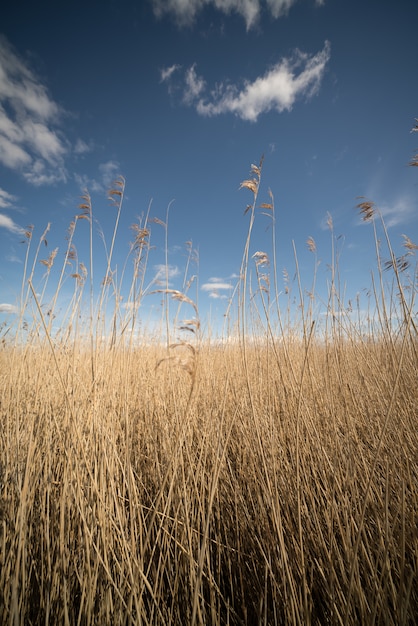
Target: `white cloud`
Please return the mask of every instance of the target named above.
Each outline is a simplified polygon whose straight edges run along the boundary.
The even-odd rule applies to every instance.
[[[99,170],[102,176],[103,184],[107,187],[112,184],[115,178],[119,173],[120,166],[118,162],[111,160],[99,165]]]
[[[161,281],[166,279],[166,276],[168,276],[168,280],[178,276],[180,273],[179,267],[175,266],[162,264],[158,264],[154,266],[156,273],[154,280],[157,281]]]
[[[232,284],[220,282],[210,282],[202,285],[201,288],[203,291],[222,290],[228,290],[232,288],[231,285]]]
[[[81,175],[75,172],[74,178],[79,187],[82,192],[87,189],[90,192],[103,193],[107,190],[105,184],[99,181],[94,178],[89,178],[86,174]]]
[[[29,154],[17,144],[11,141],[7,137],[0,135],[0,162],[7,167],[11,169],[20,169],[25,166],[29,166],[32,160]]]
[[[30,169],[24,171],[23,175],[26,180],[34,186],[51,185],[61,182],[65,182],[67,179],[67,174],[63,165],[52,168],[48,168],[42,159],[37,159],[33,161]]]
[[[79,155],[91,152],[92,148],[92,147],[82,140],[83,139],[78,138],[74,147],[74,153]]]
[[[221,283],[226,281],[223,278],[219,277],[212,277],[208,279],[209,284],[210,283]]]
[[[3,214],[0,214],[0,228],[5,228],[11,232],[11,233],[18,234],[22,235],[25,232],[23,228],[19,227],[11,218]]]
[[[274,18],[277,18],[283,15],[287,14],[292,5],[295,4],[296,0],[265,0]]]
[[[177,64],[173,64],[173,65],[166,68],[164,68],[160,70],[161,82],[164,82],[170,79],[174,73],[175,72],[181,68],[181,66]]]
[[[226,299],[229,297],[222,292],[229,291],[233,288],[231,284],[226,282],[223,278],[214,277],[209,279],[207,283],[205,283],[201,286],[201,290],[207,292],[210,298],[217,299]]]
[[[213,6],[218,10],[226,14],[234,12],[240,15],[245,21],[247,30],[256,24],[262,10],[268,10],[275,19],[287,14],[289,10],[298,0],[152,0],[155,16],[160,17],[166,14],[173,15],[181,26],[192,25],[198,13],[203,10],[205,6]],[[321,6],[325,0],[315,0],[316,6]]]
[[[195,107],[199,115],[212,116],[227,113],[234,113],[243,120],[256,122],[260,114],[274,110],[280,113],[286,110],[291,110],[297,98],[310,98],[318,92],[324,75],[326,66],[330,58],[330,43],[326,41],[323,50],[312,56],[297,50],[291,58],[284,58],[263,75],[251,82],[247,80],[243,87],[239,88],[233,84],[220,85],[206,97],[204,92],[206,84],[203,78],[197,75],[195,64],[188,69],[185,74],[185,85],[183,99],[185,103]]]
[[[14,314],[18,313],[18,308],[14,305],[6,303],[0,303],[0,313],[5,313]]]
[[[34,153],[38,153],[40,157],[52,165],[60,163],[62,157],[66,151],[66,149],[56,133],[50,130],[45,124],[28,119],[23,123],[22,128],[26,141],[33,149]]]
[[[6,208],[12,206],[12,205],[17,199],[17,198],[5,190],[0,187],[0,208]]]
[[[86,188],[89,192],[104,193],[109,190],[110,187],[120,172],[120,166],[118,162],[110,160],[98,166],[99,174],[98,178],[91,178],[85,174],[74,173],[74,180],[83,192]]]
[[[204,80],[197,75],[195,67],[196,67],[196,63],[186,71],[185,79],[186,87],[184,94],[184,99],[187,104],[192,104],[201,94],[204,90],[206,84]]]
[[[77,184],[82,192],[87,189],[89,192],[93,192],[104,193],[106,190],[105,185],[94,178],[89,178],[86,174],[82,174],[74,173],[74,179]]]
[[[416,204],[409,198],[405,196],[401,196],[390,205],[383,205],[378,207],[387,227],[389,228],[410,222],[416,216]]]
[[[5,167],[22,173],[28,182],[35,185],[49,185],[66,179],[64,158],[68,151],[68,143],[59,130],[60,107],[51,99],[46,88],[26,63],[22,60],[4,37],[0,36],[0,161]]]

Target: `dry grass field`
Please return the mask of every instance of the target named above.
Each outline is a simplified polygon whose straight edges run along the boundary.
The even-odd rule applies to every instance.
[[[337,261],[332,269],[326,319],[319,330],[312,307],[301,305],[296,329],[281,315],[274,286],[275,260],[255,256],[257,298],[252,298],[249,273],[251,230],[256,215],[261,168],[253,166],[251,178],[241,184],[253,194],[239,283],[234,295],[237,313],[234,340],[212,341],[201,332],[197,308],[190,294],[162,288],[162,295],[193,311],[180,332],[173,328],[170,347],[157,338],[125,338],[127,323],[134,324],[136,307],[128,308],[130,319],[114,318],[108,336],[97,330],[109,301],[113,243],[109,246],[108,269],[97,303],[90,309],[87,296],[86,324],[78,324],[79,290],[58,333],[54,332],[39,289],[33,289],[33,272],[27,262],[22,287],[21,314],[16,328],[3,335],[0,351],[0,622],[4,624],[139,625],[414,624],[418,619],[418,348],[415,306],[416,278],[415,245],[406,237],[404,257],[396,257],[387,238],[389,261],[386,273],[380,260],[376,229],[388,235],[375,207],[366,200],[358,205],[363,220],[370,221],[377,252],[373,312],[368,331],[349,313],[341,315]],[[136,231],[132,299],[142,297],[141,268],[147,261],[149,224],[145,221]],[[120,212],[125,184],[121,178],[110,193]],[[84,196],[78,219],[92,220],[89,196]],[[88,288],[91,268],[82,266],[74,279]],[[71,229],[63,273],[71,256],[76,220]],[[49,306],[53,313],[63,277],[58,273],[55,296]],[[22,320],[30,309],[32,322],[27,327]],[[273,198],[262,210],[274,212]],[[269,260],[271,287],[264,274]]]

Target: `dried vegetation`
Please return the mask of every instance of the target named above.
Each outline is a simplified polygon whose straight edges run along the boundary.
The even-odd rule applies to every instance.
[[[77,261],[73,238],[80,218],[94,224],[89,193],[84,194],[79,214],[69,229],[64,263],[54,295],[45,308],[44,293],[32,287],[40,243],[31,269],[28,252],[22,289],[20,318],[14,332],[4,332],[0,355],[0,621],[4,624],[249,624],[414,624],[418,613],[418,408],[415,244],[405,235],[404,263],[396,257],[375,204],[361,198],[360,216],[373,224],[377,261],[373,306],[366,327],[349,306],[342,311],[343,296],[338,292],[338,264],[334,253],[325,320],[320,328],[314,312],[315,283],[307,299],[301,294],[298,325],[292,325],[279,306],[276,259],[261,251],[250,256],[251,234],[256,214],[262,162],[241,185],[253,195],[246,211],[249,224],[239,280],[227,313],[237,312],[232,332],[220,343],[202,335],[197,306],[185,278],[183,291],[174,290],[167,284],[150,286],[166,300],[191,310],[190,317],[172,328],[167,306],[163,315],[164,340],[137,335],[139,303],[149,290],[144,281],[151,227],[148,215],[134,228],[132,285],[122,313],[111,262],[126,182],[120,178],[110,193],[117,215],[104,279],[98,296],[93,283],[93,253],[85,266]],[[57,332],[52,322],[69,261],[75,286],[73,297]],[[45,288],[57,256],[55,250],[43,264]],[[378,228],[386,238],[389,262],[381,261]],[[274,200],[271,192],[269,201],[260,207],[274,222]],[[307,247],[316,256],[316,242],[309,236]],[[87,300],[85,324],[78,320]],[[33,233],[30,227],[26,234],[29,249]]]

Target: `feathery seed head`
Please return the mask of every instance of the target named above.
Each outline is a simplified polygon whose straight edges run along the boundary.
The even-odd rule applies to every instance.
[[[315,253],[316,251],[316,244],[314,240],[311,236],[309,236],[306,242],[309,251]]]
[[[359,211],[363,221],[366,222],[372,221],[376,211],[376,206],[374,202],[364,199],[363,201],[356,205],[356,207]],[[359,199],[363,198],[363,196],[359,196]]]

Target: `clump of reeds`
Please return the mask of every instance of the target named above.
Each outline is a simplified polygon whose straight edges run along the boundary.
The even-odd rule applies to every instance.
[[[60,256],[54,251],[41,261],[44,274],[39,281],[36,270],[48,227],[31,258],[32,228],[24,236],[28,243],[17,326],[4,337],[0,352],[0,622],[6,624],[372,624],[413,624],[418,613],[417,462],[417,408],[416,244],[405,234],[403,255],[396,255],[380,212],[372,202],[361,197],[358,207],[361,217],[372,225],[377,267],[368,319],[356,315],[355,304],[346,305],[339,281],[338,254],[331,216],[328,223],[331,240],[330,278],[324,324],[316,317],[317,245],[310,235],[306,242],[315,262],[313,282],[304,290],[294,247],[295,285],[284,270],[286,304],[280,303],[274,227],[269,252],[251,249],[252,229],[260,211],[275,223],[274,194],[258,207],[262,170],[262,161],[241,186],[253,195],[247,211],[249,223],[237,286],[227,311],[230,333],[218,342],[203,333],[189,266],[197,261],[191,242],[181,291],[171,288],[168,275],[168,220],[150,219],[150,208],[132,229],[130,285],[125,290],[112,265],[126,181],[119,177],[109,194],[117,214],[103,277],[97,290],[93,272],[93,208],[87,191],[69,229],[66,248],[52,298],[48,288]],[[166,274],[164,282],[146,278],[153,224],[164,229]],[[164,298],[160,323],[153,335],[140,329],[139,305],[153,292]],[[79,260],[75,245],[77,229],[86,221],[90,228],[90,259]],[[74,281],[74,292],[57,328],[60,293],[68,277]],[[386,262],[378,239],[386,241]],[[178,306],[172,321],[168,304]],[[295,313],[292,289],[297,293],[298,307]],[[121,308],[121,293],[128,294]]]

